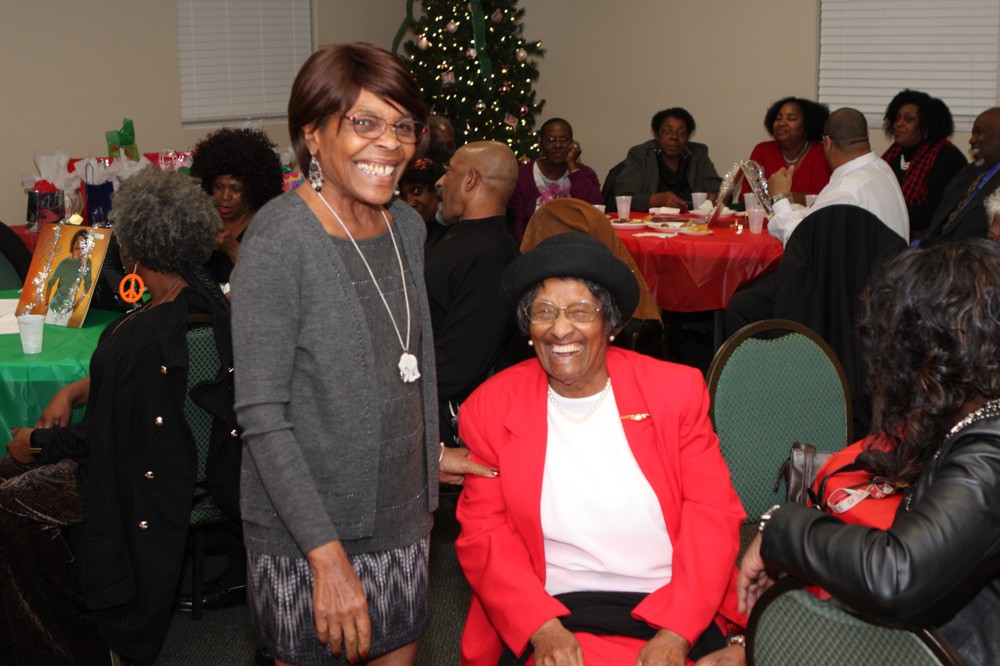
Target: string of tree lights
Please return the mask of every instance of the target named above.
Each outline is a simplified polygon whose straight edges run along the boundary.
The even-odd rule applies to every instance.
[[[422,0],[423,15],[411,23],[412,38],[404,44],[410,67],[423,92],[425,102],[431,112],[449,117],[454,127],[458,144],[488,139],[506,142],[520,159],[538,154],[538,143],[534,130],[536,118],[544,106],[544,100],[537,100],[533,85],[539,75],[536,58],[545,54],[540,43],[523,38],[523,9],[518,9],[516,0],[476,0],[472,1]]]

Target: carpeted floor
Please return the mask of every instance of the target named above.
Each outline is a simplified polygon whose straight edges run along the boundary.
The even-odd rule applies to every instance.
[[[456,497],[442,497],[441,506],[435,515],[435,525],[431,539],[430,561],[432,624],[422,640],[416,661],[417,666],[459,666],[459,642],[469,601],[469,588],[458,565],[453,546],[460,529],[454,515]],[[176,613],[156,666],[241,666],[254,664],[255,641],[245,604],[231,608],[205,612],[201,621],[193,622],[189,614]],[[221,558],[210,558],[206,565],[206,579],[211,579],[224,562]],[[186,572],[185,581],[191,580]]]

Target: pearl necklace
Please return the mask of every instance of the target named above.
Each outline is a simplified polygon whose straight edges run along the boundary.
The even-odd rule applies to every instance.
[[[402,381],[408,383],[416,381],[420,376],[417,359],[409,350],[411,327],[411,314],[408,297],[406,280],[399,248],[384,208],[380,210],[392,242],[398,262],[403,289],[404,300],[406,308],[406,337],[405,342],[384,293],[379,286],[373,271],[359,246],[340,217],[327,201],[321,192],[317,190],[317,195],[341,226],[350,241],[359,255],[371,278],[372,282],[380,297],[387,312],[398,339],[402,352],[398,365]]]
[[[900,167],[903,172],[907,171],[912,161],[907,161],[901,151],[900,156]]]
[[[810,146],[810,142],[806,141],[801,151],[794,159],[790,160],[786,157],[783,151],[781,151],[782,156],[787,166],[790,166],[798,162],[806,153]]]
[[[598,398],[590,408],[584,414],[580,415],[573,414],[564,409],[559,403],[555,393],[550,385],[548,388],[548,395],[550,403],[553,405],[558,413],[568,420],[574,423],[583,423],[593,416],[603,403],[611,388],[611,381],[609,377],[602,391],[598,394]]]

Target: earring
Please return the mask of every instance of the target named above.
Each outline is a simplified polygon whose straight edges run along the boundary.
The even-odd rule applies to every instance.
[[[533,341],[529,339],[527,343],[529,347],[533,347]]]
[[[319,192],[322,188],[324,179],[322,169],[315,155],[311,156],[308,171],[308,176],[311,185],[315,191]]]
[[[137,263],[136,263],[132,273],[125,275],[120,282],[118,291],[119,295],[123,301],[130,304],[135,303],[140,300],[144,292],[145,288],[143,279],[136,273]]]
[[[609,338],[609,342],[614,342],[615,338],[615,336],[614,335],[610,335]]]

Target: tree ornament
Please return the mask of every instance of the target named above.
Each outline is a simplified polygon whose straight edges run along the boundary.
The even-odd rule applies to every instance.
[[[438,69],[442,71],[446,71],[450,69],[451,69],[451,67],[450,63],[446,60],[444,61],[443,61],[438,65]]]
[[[441,78],[444,86],[449,86],[455,84],[455,75],[453,71],[443,72]]]
[[[476,49],[474,48],[470,48],[466,51],[466,55],[471,59],[477,58],[476,57],[478,53]]]
[[[505,117],[503,122],[510,127],[515,128],[518,124],[518,119],[510,113],[506,113]]]
[[[429,42],[426,37],[422,36],[416,41],[417,48],[421,50],[425,50],[429,47]]]
[[[529,111],[529,107],[523,104],[519,106],[519,112],[522,117],[527,115],[528,111]]]
[[[503,15],[502,10],[498,9],[491,15],[491,19],[494,23],[498,23],[503,19]]]
[[[449,21],[446,26],[446,30],[450,33],[454,33],[457,31],[458,27],[457,23],[454,21]]]
[[[499,94],[504,95],[508,94],[511,90],[509,83],[503,83],[498,89]]]
[[[478,113],[482,113],[486,108],[486,103],[482,100],[478,100],[475,105],[475,109]]]
[[[526,50],[522,48],[518,48],[515,54],[517,61],[522,63],[526,61],[528,57],[528,54]]]

